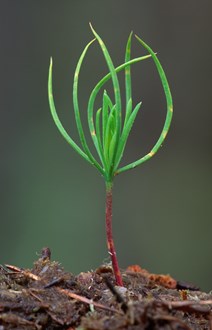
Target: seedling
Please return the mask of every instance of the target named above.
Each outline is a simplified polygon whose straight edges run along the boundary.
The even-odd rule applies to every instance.
[[[112,232],[112,190],[114,177],[121,173],[134,168],[153,157],[160,147],[166,136],[170,126],[173,110],[172,98],[166,76],[162,67],[154,51],[142,40],[137,36],[135,36],[138,41],[147,51],[149,55],[131,59],[131,44],[132,32],[130,35],[127,42],[125,54],[125,62],[121,65],[115,68],[112,61],[109,53],[102,39],[90,24],[95,39],[88,43],[82,53],[77,64],[74,76],[73,91],[73,103],[77,128],[81,144],[81,148],[76,144],[64,128],[57,114],[53,97],[52,84],[52,58],[50,62],[48,86],[48,91],[50,108],[53,119],[57,127],[62,135],[72,148],[83,158],[96,168],[104,178],[106,186],[106,226],[107,246],[111,259],[117,286],[123,286],[123,283],[117,259]],[[133,109],[131,81],[131,65],[135,63],[151,57],[155,64],[162,84],[166,99],[167,107],[167,112],[165,122],[161,133],[156,143],[149,153],[137,160],[123,167],[119,167],[129,134],[142,103],[138,103]],[[98,42],[104,56],[109,72],[109,73],[98,82],[91,93],[88,102],[87,115],[90,134],[100,160],[95,159],[87,143],[81,120],[78,101],[78,83],[79,75],[82,63],[88,49],[95,40]],[[112,81],[114,93],[114,103],[105,90],[103,92],[102,107],[94,112],[95,101],[98,94],[108,80]],[[117,72],[125,70],[126,109],[124,114],[122,113],[121,96]]]

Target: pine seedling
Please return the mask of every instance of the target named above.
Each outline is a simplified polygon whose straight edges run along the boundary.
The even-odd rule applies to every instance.
[[[63,126],[58,116],[53,98],[52,81],[52,68],[53,64],[51,58],[49,70],[48,92],[50,108],[53,119],[57,127],[62,135],[72,148],[83,158],[97,169],[104,178],[106,186],[106,232],[108,252],[111,258],[114,275],[118,286],[123,286],[123,282],[119,267],[114,244],[112,232],[112,189],[115,176],[126,171],[134,168],[148,160],[154,156],[162,144],[168,132],[172,118],[173,108],[172,97],[166,76],[162,67],[155,53],[143,40],[136,36],[137,41],[146,49],[148,55],[131,59],[131,46],[132,32],[130,35],[127,42],[125,54],[125,62],[118,67],[114,67],[112,60],[104,42],[90,24],[93,35],[96,38],[87,44],[80,57],[75,70],[73,88],[73,102],[76,124],[81,144],[81,147],[73,141]],[[135,161],[127,165],[119,167],[124,152],[128,137],[142,103],[139,103],[133,108],[132,96],[131,75],[131,65],[151,57],[154,62],[160,78],[166,98],[167,110],[165,122],[160,135],[157,141],[149,153]],[[96,85],[92,91],[88,100],[87,115],[89,130],[96,150],[98,155],[98,160],[94,157],[87,143],[82,124],[78,101],[78,83],[80,70],[85,56],[88,49],[94,41],[97,41],[101,49],[109,71]],[[94,110],[96,97],[103,89],[105,84],[108,80],[112,81],[114,93],[114,102],[109,96],[106,90],[103,91],[102,102],[102,107],[95,112]],[[124,70],[125,74],[126,109],[122,114],[122,109],[120,88],[117,73]]]

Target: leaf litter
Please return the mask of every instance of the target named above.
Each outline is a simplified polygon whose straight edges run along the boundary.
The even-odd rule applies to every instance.
[[[160,330],[212,330],[212,294],[203,292],[192,284],[177,281],[168,275],[160,275],[152,274],[136,265],[128,267],[122,274],[124,287],[116,286],[111,265],[102,265],[98,269],[76,275],[65,271],[58,262],[51,261],[49,248],[43,248],[41,257],[35,263],[31,270],[21,268],[11,265],[0,266],[0,330],[12,329],[29,330],[51,330],[55,329],[80,330],[149,330],[153,329]]]

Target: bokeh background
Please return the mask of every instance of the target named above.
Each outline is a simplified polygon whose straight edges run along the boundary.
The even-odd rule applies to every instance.
[[[111,0],[105,1],[57,0],[0,0],[0,149],[1,153],[0,174],[0,264],[8,263],[30,268],[43,247],[48,246],[52,249],[53,259],[59,260],[66,269],[75,273],[97,268],[104,261],[109,262],[106,248],[104,225],[104,182],[98,172],[77,155],[62,138],[58,132],[50,115],[47,96],[47,82],[49,59],[53,55],[54,65],[53,73],[55,99],[58,112],[64,125],[74,139],[79,142],[73,115],[72,96],[73,75],[78,58],[87,42],[93,38],[88,23],[92,23],[105,42],[116,66],[123,62],[126,41],[131,29],[153,47],[165,69],[173,95],[174,103],[174,114],[172,127],[162,148],[153,159],[132,171],[124,173],[115,179],[114,194],[114,234],[119,261],[122,268],[135,263],[155,273],[169,273],[177,279],[193,282],[205,290],[211,290],[212,264],[211,258],[212,164],[211,140],[212,135],[211,82],[212,66],[211,62],[212,0],[193,1],[153,0]],[[164,95],[154,65],[150,59],[132,67],[134,104],[142,99],[143,105],[129,139],[122,165],[132,161],[148,152],[157,139],[164,121],[166,111]],[[91,47],[82,68],[80,87],[80,107],[85,119],[87,102],[90,93],[95,84],[107,71],[101,52],[96,44]],[[144,50],[133,40],[132,57],[145,54]],[[123,74],[119,75],[123,86]]]

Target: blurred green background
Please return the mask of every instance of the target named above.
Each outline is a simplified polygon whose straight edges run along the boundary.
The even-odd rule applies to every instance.
[[[175,278],[195,283],[205,290],[211,290],[212,263],[211,258],[212,246],[211,242],[212,182],[211,122],[212,118],[211,99],[211,55],[212,49],[211,38],[212,0],[193,1],[151,0],[111,0],[107,1],[57,0],[0,0],[0,41],[1,45],[0,60],[0,148],[1,152],[0,173],[0,221],[1,225],[0,254],[0,263],[8,263],[30,268],[44,245],[52,249],[53,259],[59,260],[66,269],[75,273],[97,268],[104,260],[109,261],[105,241],[104,218],[104,182],[98,172],[77,155],[60,136],[50,115],[47,96],[47,78],[50,55],[54,60],[53,77],[56,105],[65,127],[78,142],[73,113],[72,100],[73,73],[78,59],[86,43],[93,38],[88,23],[90,21],[106,43],[116,66],[123,62],[126,41],[131,29],[148,43],[156,52],[165,69],[173,95],[175,112],[171,129],[164,146],[153,159],[133,171],[122,174],[115,180],[114,195],[114,237],[121,268],[137,263],[155,273],[169,273]],[[148,152],[158,137],[165,117],[165,100],[155,68],[150,59],[132,67],[134,104],[142,100],[143,104],[130,138],[122,164],[132,161]],[[86,118],[86,108],[88,97],[94,85],[107,71],[101,52],[96,43],[90,50],[82,69],[80,85],[80,107]],[[146,52],[133,40],[133,56],[142,56]],[[119,75],[123,85],[123,74]]]

